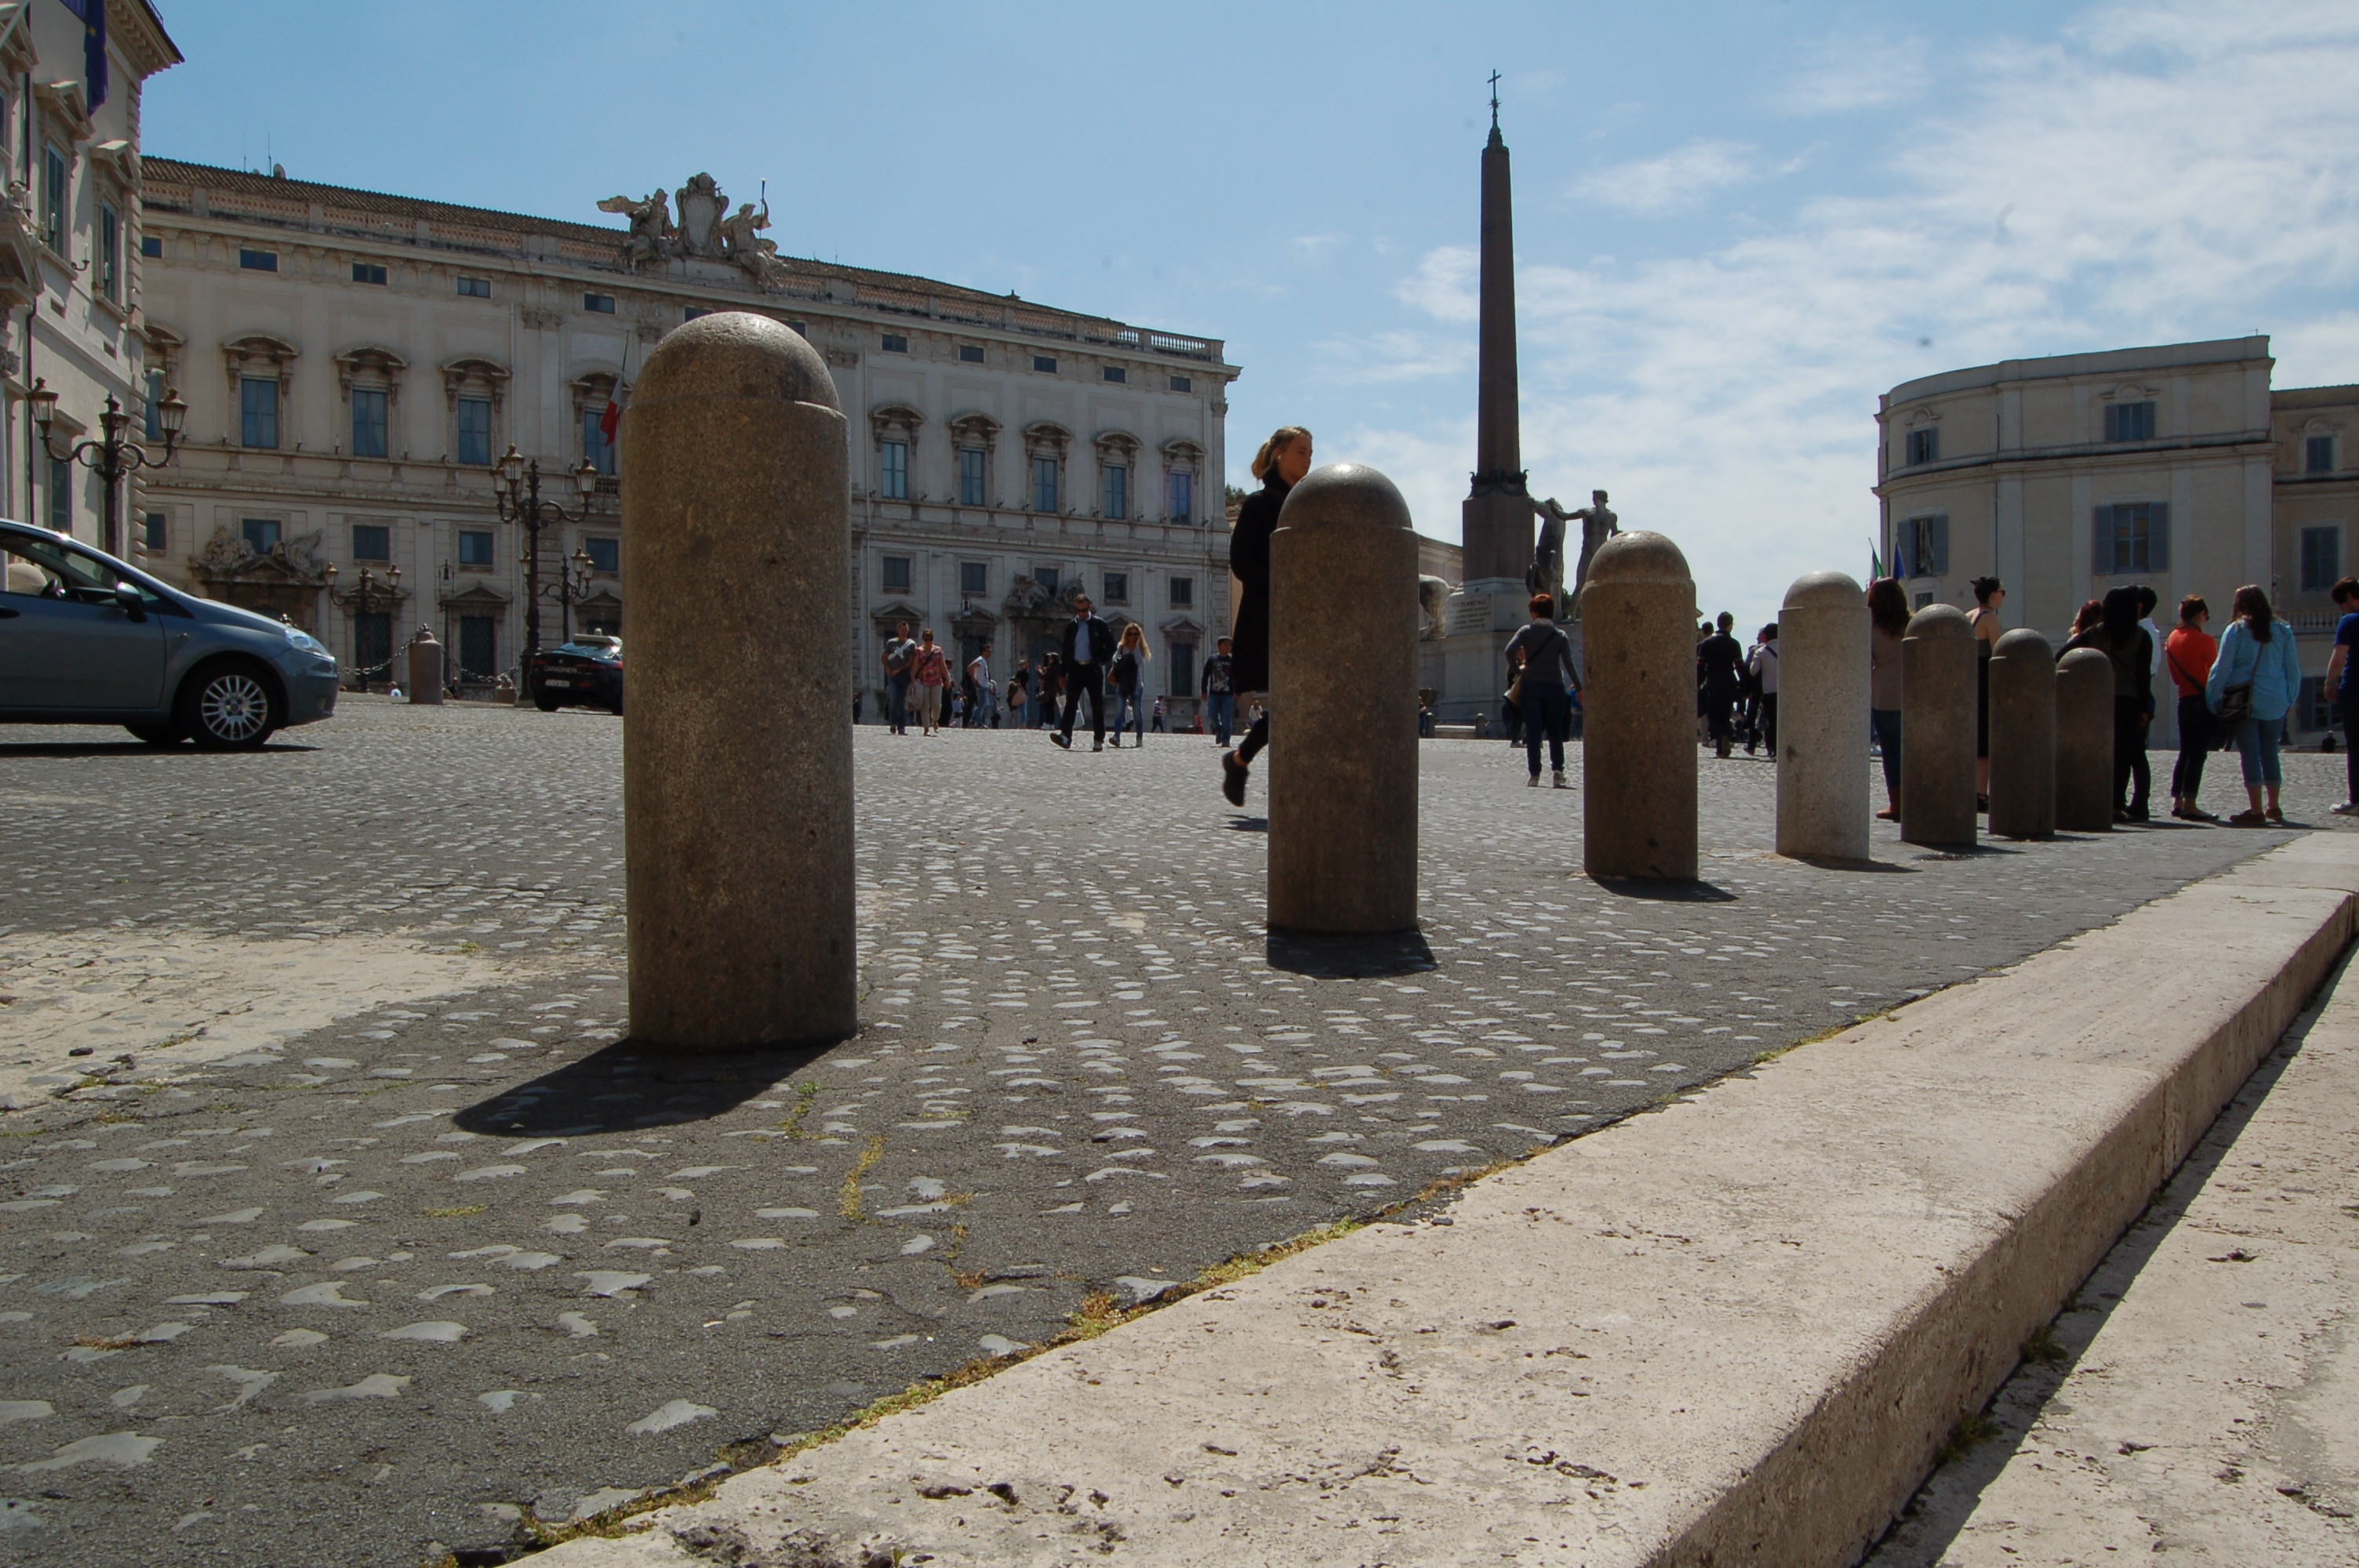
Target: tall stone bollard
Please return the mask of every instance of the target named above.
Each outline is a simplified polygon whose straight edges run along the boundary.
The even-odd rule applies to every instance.
[[[1596,550],[1580,600],[1585,635],[1583,771],[1585,871],[1593,877],[1693,881],[1699,876],[1694,584],[1682,553],[1668,536],[1634,530],[1614,535]]]
[[[2111,658],[2100,650],[2083,647],[2066,654],[2056,668],[2055,819],[2059,830],[2079,832],[2109,831],[2114,824],[2114,676]]]
[[[1273,727],[1267,845],[1267,919],[1273,928],[1332,935],[1402,931],[1417,925],[1419,815],[1417,652],[1418,553],[1409,511],[1392,481],[1374,468],[1344,462],[1314,470],[1288,493],[1271,540],[1270,710]]]
[[[1917,611],[1908,623],[1902,651],[1903,709],[1900,823],[1903,841],[1928,846],[1971,846],[1977,840],[1976,741],[1977,676],[1973,631],[1964,613],[1953,606],[1934,604]]]
[[[639,1043],[687,1050],[821,1043],[851,1034],[856,1024],[851,734],[840,698],[851,677],[842,589],[849,577],[845,423],[825,363],[799,333],[760,316],[725,311],[676,328],[647,357],[619,434],[624,569],[631,589],[630,700],[625,712],[624,760],[631,1034]]]
[[[2016,839],[2052,836],[2056,826],[2056,748],[2057,680],[2053,650],[2045,637],[2029,628],[2005,633],[1993,652],[1989,675],[1989,730],[1990,734],[1989,827],[1991,834]]]
[[[1799,578],[1788,590],[1778,618],[1778,745],[1777,758],[1777,851],[1787,856],[1856,860],[1868,860],[1870,812],[1866,720],[1870,699],[1871,622],[1861,585],[1841,571],[1821,571]]]
[[[408,675],[408,700],[413,705],[441,705],[444,701],[446,674],[443,647],[435,637],[430,627],[422,623],[407,649]]]

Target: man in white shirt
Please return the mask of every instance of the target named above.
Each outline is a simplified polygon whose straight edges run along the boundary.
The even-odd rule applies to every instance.
[[[998,697],[991,676],[989,659],[992,644],[986,641],[981,645],[977,656],[970,662],[966,672],[976,692],[975,727],[997,728],[999,714]]]
[[[1107,623],[1094,615],[1092,601],[1086,594],[1076,596],[1074,616],[1063,632],[1064,706],[1058,732],[1051,736],[1052,742],[1069,751],[1080,699],[1085,691],[1089,697],[1094,735],[1093,751],[1103,752],[1104,734],[1103,700],[1104,668],[1114,651],[1114,639]]]

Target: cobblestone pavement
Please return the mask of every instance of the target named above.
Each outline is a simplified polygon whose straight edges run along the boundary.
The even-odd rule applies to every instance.
[[[1199,737],[1154,737],[1144,752],[1063,754],[1035,734],[858,735],[863,1033],[817,1059],[661,1060],[625,1046],[617,719],[352,699],[342,715],[249,756],[149,752],[97,731],[0,730],[0,1060],[17,1076],[0,1141],[0,1533],[21,1563],[415,1564],[439,1546],[484,1550],[714,1465],[739,1465],[919,1378],[1051,1336],[1093,1291],[1137,1300],[1230,1254],[1415,1196],[1434,1182],[1592,1127],[1810,1034],[2042,948],[2286,837],[2174,825],[1946,856],[1903,846],[1879,824],[1875,869],[1822,869],[1774,857],[1767,762],[1704,760],[1705,886],[1685,893],[1600,885],[1578,874],[1579,794],[1524,789],[1519,758],[1493,744],[1428,742],[1423,754],[1423,934],[1375,942],[1273,941],[1259,928],[1263,824],[1218,802],[1212,748]],[[2339,797],[2340,758],[2291,758],[2297,816]]]

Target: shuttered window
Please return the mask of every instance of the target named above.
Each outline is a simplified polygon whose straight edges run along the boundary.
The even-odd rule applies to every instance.
[[[2093,514],[2093,572],[2100,576],[2163,571],[2169,568],[2169,507],[2165,503],[2128,503],[2096,506]]]

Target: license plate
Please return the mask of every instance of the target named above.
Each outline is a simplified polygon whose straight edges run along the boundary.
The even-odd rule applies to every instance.
[[[544,677],[544,686],[571,687],[574,684],[571,679]]]

